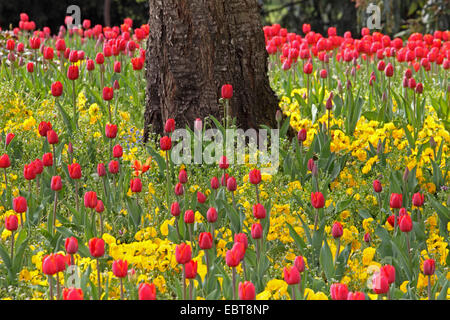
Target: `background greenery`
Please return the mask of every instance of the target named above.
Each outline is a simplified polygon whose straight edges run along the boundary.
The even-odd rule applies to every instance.
[[[443,30],[449,29],[450,13],[450,0],[258,0],[265,24],[279,23],[293,32],[300,32],[303,23],[310,23],[314,31],[325,34],[329,26],[336,26],[339,34],[349,30],[354,34],[358,34],[367,21],[366,11],[368,4],[373,3],[379,5],[382,13],[382,32],[394,35],[406,35],[412,32],[431,32],[438,29]],[[36,23],[38,27],[48,26],[55,31],[64,21],[67,7],[72,4],[80,5],[82,13],[82,19],[90,19],[93,24],[104,24],[103,12],[104,0],[20,0],[16,1],[0,1],[0,27],[9,28],[9,24],[14,21],[14,26],[18,24],[20,12],[27,12]],[[148,16],[148,0],[111,0],[111,21],[113,25],[119,25],[125,17],[131,17],[135,22],[135,27],[147,22]]]

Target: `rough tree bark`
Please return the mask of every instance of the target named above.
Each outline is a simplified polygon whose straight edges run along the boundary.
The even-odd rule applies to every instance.
[[[150,34],[148,41],[146,61],[147,92],[145,118],[145,141],[151,132],[162,134],[166,118],[174,118],[178,127],[193,126],[195,119],[212,115],[219,119],[223,118],[223,111],[219,103],[220,93],[222,84],[233,84],[234,95],[231,101],[231,116],[237,118],[238,126],[244,129],[251,128],[258,128],[260,124],[275,126],[275,115],[279,101],[270,86],[267,74],[267,56],[257,0],[149,0],[150,16],[149,20]]]

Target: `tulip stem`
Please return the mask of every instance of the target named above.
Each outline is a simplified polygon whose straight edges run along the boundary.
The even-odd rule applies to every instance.
[[[314,223],[314,230],[312,231],[316,231],[318,224],[319,209],[317,208],[316,207],[316,211]]]
[[[181,241],[181,235],[179,230],[178,217],[175,217],[175,224],[179,240]]]
[[[428,300],[433,300],[432,294],[431,291],[431,275],[428,275],[428,283],[427,290],[428,296]]]
[[[49,291],[49,299],[52,300],[53,300],[53,289],[52,280],[52,276],[48,275]]]
[[[59,276],[59,272],[56,273],[56,277],[57,293],[57,300],[60,300],[60,287]]]
[[[184,263],[183,266],[183,300],[186,300],[186,271]]]
[[[100,269],[100,265],[99,258],[95,259],[97,260],[97,268],[98,284],[98,300],[101,300],[101,284]]]
[[[53,163],[54,175],[56,175],[56,159],[55,146],[56,145],[52,144],[53,156]]]
[[[337,238],[336,241],[337,243],[335,257],[335,265],[337,264],[338,256],[339,258],[340,244],[340,238]]]
[[[58,194],[56,190],[55,193],[54,200],[53,217],[53,222],[52,220],[53,229],[56,233],[56,216],[57,204]]]
[[[78,213],[79,210],[79,195],[78,180],[75,180],[75,191],[76,205],[76,209]]]
[[[11,231],[11,263],[13,263],[14,253],[14,231]]]
[[[206,278],[208,278],[210,266],[208,251],[206,250],[204,250],[204,251],[206,257],[207,271]]]
[[[192,300],[193,292],[193,280],[189,280],[189,300]]]
[[[244,280],[247,280],[247,273],[245,261],[243,258],[242,263],[244,276]]]
[[[76,129],[78,128],[78,124],[76,118],[76,89],[75,80],[72,81],[73,95],[73,118],[75,126],[75,130]]]
[[[120,294],[121,300],[124,300],[124,295],[123,282],[123,278],[119,278],[120,280],[120,291],[121,289]]]
[[[232,279],[233,295],[233,300],[236,300],[236,269],[234,266],[232,269]]]
[[[103,222],[102,213],[99,213],[100,225],[100,237],[102,237],[104,232],[103,229]]]
[[[293,285],[291,286],[292,294],[292,300],[296,300],[295,290],[295,286]]]
[[[256,195],[257,203],[260,203],[259,191],[258,184],[255,184],[256,191]]]
[[[8,186],[7,173],[6,168],[4,168],[4,172],[5,186],[5,191],[7,194]]]
[[[169,173],[170,175],[169,166],[169,161],[168,150],[166,150],[165,159],[166,157],[166,166],[167,172],[166,176],[167,184],[167,190],[166,194],[167,206],[169,212],[170,210],[170,193],[169,195],[170,189],[170,180]]]

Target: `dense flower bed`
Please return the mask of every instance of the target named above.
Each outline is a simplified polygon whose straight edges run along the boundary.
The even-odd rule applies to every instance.
[[[0,33],[0,122],[2,147],[0,163],[3,178],[0,199],[0,286],[2,299],[309,299],[448,299],[450,275],[448,267],[450,129],[449,104],[450,31],[437,31],[432,35],[413,34],[404,40],[363,29],[360,40],[346,32],[342,38],[330,27],[327,38],[313,32],[306,23],[303,27],[304,36],[291,33],[277,25],[264,27],[272,86],[281,100],[277,118],[280,135],[278,172],[263,172],[268,165],[251,164],[247,153],[246,164],[238,165],[224,156],[215,165],[176,164],[169,159],[176,122],[167,118],[164,137],[152,136],[147,146],[143,142],[145,40],[150,31],[147,25],[135,28],[128,18],[118,27],[91,26],[87,19],[80,28],[67,30],[63,26],[55,37],[47,27],[39,31],[24,13],[18,28]],[[211,117],[198,120],[200,130],[229,128]],[[223,85],[220,102],[225,106],[233,103],[233,85]]]

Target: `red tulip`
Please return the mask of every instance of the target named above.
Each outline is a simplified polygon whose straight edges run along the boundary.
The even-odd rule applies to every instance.
[[[423,265],[423,269],[424,275],[428,275],[430,276],[434,274],[435,270],[435,260],[433,259],[428,259],[424,261]]]
[[[236,179],[233,177],[229,177],[227,180],[227,187],[228,191],[232,192],[236,191],[237,187]]]
[[[52,254],[54,253],[51,254],[46,256],[45,255],[42,264],[42,270],[44,274],[52,276],[58,272],[57,265],[57,261],[56,254]]]
[[[209,223],[213,223],[217,221],[218,215],[217,210],[213,207],[212,207],[208,209],[207,214],[207,219]]]
[[[89,71],[91,71],[95,69],[95,65],[94,60],[90,59],[89,58],[86,62],[86,69]]]
[[[104,63],[105,58],[102,52],[98,52],[96,55],[95,59],[96,63],[100,65]]]
[[[120,61],[115,61],[114,64],[113,69],[115,73],[120,73],[121,71],[121,65]]]
[[[211,180],[210,184],[212,189],[215,190],[217,190],[219,187],[219,181],[217,177],[213,177]]]
[[[395,267],[391,265],[384,265],[386,266],[382,266],[380,272],[387,278],[388,282],[388,284],[391,284],[395,282]]]
[[[230,267],[234,267],[238,266],[241,260],[241,252],[240,252],[237,250],[235,250],[231,249],[226,252],[226,264]]]
[[[47,131],[47,139],[49,144],[54,145],[52,144],[57,144],[59,140],[58,141],[58,136],[56,132],[53,130],[51,129]]]
[[[133,70],[138,71],[138,70],[142,70],[144,64],[144,60],[143,59],[139,57],[136,57],[131,59],[131,62]]]
[[[392,193],[390,199],[390,207],[393,208],[398,208],[398,209],[402,207],[402,194]]]
[[[243,283],[241,282],[239,283],[238,290],[239,299],[242,300],[255,300],[256,296],[255,289],[254,285],[249,281],[244,281]]]
[[[110,161],[108,165],[108,169],[111,174],[117,174],[119,170],[119,165],[118,161],[114,160]]]
[[[294,265],[298,270],[301,274],[305,269],[305,263],[303,257],[304,256],[297,256],[294,261]]]
[[[36,171],[34,163],[32,163],[24,165],[24,172],[23,170],[24,178],[27,180],[32,180],[36,178]]]
[[[193,210],[187,210],[186,212],[185,210],[184,218],[184,222],[188,224],[191,224],[195,222],[195,214]]]
[[[190,261],[184,264],[184,268],[185,276],[186,279],[195,279],[197,275],[197,262],[193,260],[190,260]]]
[[[312,192],[311,195],[311,202],[314,208],[319,209],[324,207],[325,202],[323,194],[320,192]]]
[[[259,223],[253,223],[251,229],[251,235],[253,239],[258,239],[262,238],[263,232],[262,225]]]
[[[73,179],[81,179],[82,174],[81,172],[81,168],[80,164],[76,163],[74,163],[69,165],[68,164],[68,169],[70,178]]]
[[[13,199],[13,210],[17,213],[23,213],[27,211],[27,201],[25,197],[20,196]]]
[[[394,73],[394,69],[392,64],[390,63],[389,62],[385,69],[385,73],[387,77],[392,77]]]
[[[105,252],[105,243],[103,239],[99,238],[91,238],[89,241],[89,247],[90,253],[94,258],[98,258],[103,256]]]
[[[263,205],[259,203],[253,206],[253,214],[256,219],[264,219],[266,216],[266,211]]]
[[[172,202],[171,208],[171,212],[172,216],[177,217],[180,215],[180,207],[178,202],[174,202],[173,204]]]
[[[139,300],[156,300],[156,288],[154,284],[141,283],[139,286],[138,290]]]
[[[373,184],[373,188],[375,192],[380,193],[382,190],[382,186],[380,181],[378,180],[374,180]]]
[[[410,216],[409,215],[405,215],[399,218],[399,227],[402,232],[409,232],[412,230],[413,226],[412,220]]]
[[[365,300],[365,294],[362,292],[349,292],[348,295],[347,300]]]
[[[424,195],[418,192],[413,195],[412,200],[413,205],[417,207],[421,207],[424,203]]]
[[[335,222],[332,227],[332,234],[333,238],[340,238],[343,234],[343,228],[340,222]]]
[[[313,65],[312,64],[308,62],[308,63],[305,64],[303,70],[304,73],[308,75],[312,73],[313,69]]]
[[[63,291],[63,300],[83,300],[83,293],[82,289],[76,288],[64,288]]]
[[[107,176],[106,175],[106,169],[104,164],[103,163],[99,163],[97,167],[97,173],[99,177]]]
[[[15,134],[13,133],[8,133],[6,137],[6,146],[8,146],[11,142],[15,136]]]
[[[185,264],[189,261],[191,260],[191,253],[192,255],[191,247],[188,245],[184,243],[182,243],[176,246],[175,254],[177,263],[181,264]]]
[[[63,254],[58,253],[55,255],[56,267],[57,272],[62,272],[66,269],[66,265],[68,260],[67,259]]]
[[[175,129],[175,120],[173,118],[170,118],[166,121],[165,125],[165,129],[164,129],[166,133],[170,133],[174,131]]]
[[[47,136],[47,132],[52,129],[52,126],[50,122],[41,121],[38,127],[39,134],[43,137],[45,137]]]
[[[233,89],[232,85],[228,84],[226,84],[222,86],[221,93],[222,99],[231,99],[233,96]]]
[[[160,139],[160,146],[161,150],[166,151],[170,150],[172,147],[171,137],[165,136]]]
[[[205,203],[206,199],[206,195],[201,192],[197,192],[197,201],[201,204]]]
[[[105,101],[109,101],[113,99],[114,93],[114,89],[111,87],[104,87],[103,90],[103,98]]]
[[[27,72],[32,73],[34,72],[34,63],[32,62],[28,62],[26,68],[27,68]]]
[[[188,178],[187,176],[187,172],[183,169],[184,170],[180,170],[178,178],[180,183],[183,184],[187,183]]]
[[[96,192],[93,191],[89,191],[85,193],[84,198],[84,204],[86,208],[88,208],[95,209],[97,202],[98,201]]]
[[[11,164],[10,159],[8,154],[5,154],[0,157],[0,168],[5,168],[3,169],[10,167]]]
[[[184,193],[184,189],[182,184],[181,183],[177,183],[174,190],[176,195],[179,196],[183,195]]]
[[[75,254],[78,250],[78,242],[77,238],[73,237],[68,237],[70,238],[66,238],[65,243],[65,249],[68,254]]]
[[[67,76],[69,80],[74,80],[78,79],[79,75],[79,71],[78,66],[74,65],[70,65],[67,72]]]
[[[260,183],[261,181],[261,174],[260,170],[256,169],[254,169],[249,172],[249,180],[251,183],[252,184],[256,185]]]
[[[244,245],[244,249],[247,249],[248,247],[248,241],[247,237],[245,233],[236,233],[234,237],[234,242],[237,243],[242,243]]]
[[[51,153],[47,153],[43,155],[42,161],[44,166],[47,167],[52,167],[53,165],[53,154]]]
[[[382,273],[381,272],[375,274],[372,279],[372,288],[376,294],[384,294],[388,292],[389,290],[389,285],[387,277]]]
[[[125,260],[124,260],[118,259],[120,260],[115,260],[112,265],[112,271],[115,276],[119,278],[123,278],[127,276],[128,270],[128,262]]]
[[[224,170],[228,168],[229,167],[229,163],[227,157],[225,156],[221,156],[219,163],[219,167],[220,169],[224,169]]]
[[[12,232],[17,230],[18,228],[18,219],[16,215],[10,215],[5,218],[5,228],[10,231]]]
[[[51,180],[51,189],[54,191],[60,191],[62,188],[62,184],[61,177],[59,176],[53,176]]]
[[[348,293],[348,289],[346,284],[337,283],[331,285],[330,290],[331,298],[334,300],[347,300]]]
[[[114,139],[116,137],[117,133],[117,125],[111,124],[106,124],[105,130],[105,134],[107,138]]]
[[[118,144],[113,147],[113,157],[116,158],[121,158],[123,155],[123,148]]]
[[[130,188],[132,192],[137,193],[141,192],[142,190],[142,183],[140,179],[139,178],[135,178],[130,181]]]
[[[298,270],[295,266],[290,266],[292,267],[285,267],[284,270],[284,280],[288,285],[292,285],[297,284],[300,282],[300,274]]]
[[[305,128],[302,128],[298,133],[297,138],[299,142],[304,142],[306,140],[307,136],[307,132]]]
[[[212,234],[208,232],[201,232],[199,236],[199,247],[203,250],[207,250],[212,248],[213,241]]]
[[[96,205],[95,210],[97,213],[101,213],[103,212],[105,208],[104,207],[103,201],[102,200],[98,200]]]

